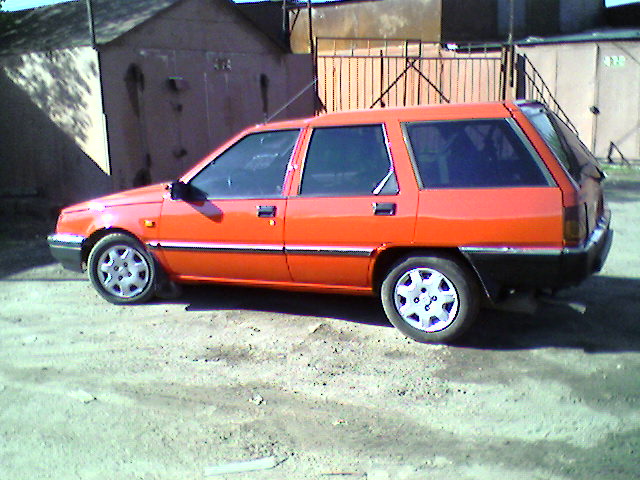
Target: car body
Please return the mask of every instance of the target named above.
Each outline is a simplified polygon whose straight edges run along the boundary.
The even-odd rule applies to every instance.
[[[499,303],[514,292],[554,290],[579,283],[602,267],[611,244],[610,213],[605,204],[601,183],[604,177],[593,157],[570,129],[540,103],[502,102],[494,103],[442,105],[332,113],[304,119],[260,125],[245,130],[198,163],[175,182],[158,184],[118,193],[64,208],[49,242],[52,253],[65,267],[80,271],[87,267],[91,281],[102,296],[115,304],[141,303],[168,285],[207,282],[379,296],[389,320],[409,337],[426,342],[451,341],[468,327],[482,305]]]

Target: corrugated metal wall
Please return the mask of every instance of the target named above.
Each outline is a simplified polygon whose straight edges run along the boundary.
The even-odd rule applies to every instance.
[[[494,101],[502,99],[501,54],[500,50],[465,49],[456,45],[445,48],[438,44],[410,40],[398,41],[379,39],[341,39],[319,38],[318,43],[321,47],[317,56],[319,85],[318,94],[327,111],[333,111],[442,103]],[[350,42],[351,48],[343,48]]]
[[[640,41],[603,41],[565,44],[519,47],[518,51],[529,59],[545,80],[554,96],[575,124],[584,143],[600,158],[607,157],[612,143],[627,160],[640,161]],[[617,152],[614,156],[619,161],[620,157]]]

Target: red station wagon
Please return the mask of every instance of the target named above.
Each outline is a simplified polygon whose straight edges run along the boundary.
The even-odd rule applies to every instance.
[[[143,302],[177,284],[209,282],[325,292],[379,295],[390,322],[409,337],[422,342],[446,342],[460,335],[474,320],[481,305],[497,305],[515,293],[558,289],[577,284],[601,268],[611,245],[610,214],[604,203],[601,182],[604,176],[590,152],[561,120],[539,103],[497,103],[445,105],[333,113],[300,120],[260,125],[246,130],[201,161],[179,180],[110,195],[63,209],[49,242],[52,253],[67,269],[86,270],[99,295],[116,305]]]

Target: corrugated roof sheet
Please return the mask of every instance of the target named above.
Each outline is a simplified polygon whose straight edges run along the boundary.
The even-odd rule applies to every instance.
[[[63,3],[7,14],[10,24],[9,29],[0,34],[0,55],[22,53],[32,51],[46,51],[61,48],[90,45],[91,43],[86,0]],[[136,27],[165,9],[182,0],[92,0],[96,39],[97,44],[108,43]]]
[[[515,42],[519,46],[561,43],[576,43],[585,42],[608,41],[636,41],[640,40],[640,29],[613,29],[609,30],[601,30],[560,36],[546,37],[531,37]]]

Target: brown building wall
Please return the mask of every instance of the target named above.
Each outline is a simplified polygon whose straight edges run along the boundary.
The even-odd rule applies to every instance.
[[[421,40],[425,42],[469,42],[478,43],[507,41],[510,29],[510,8],[513,1],[514,8],[513,31],[515,40],[530,36],[557,35],[579,32],[596,28],[604,24],[604,0],[364,0],[332,5],[318,5],[313,7],[313,28],[315,37],[347,37]],[[309,52],[308,14],[305,8],[298,14],[294,12],[290,16],[292,27],[291,39],[294,52]]]
[[[0,196],[39,192],[55,205],[63,205],[146,183],[173,179],[238,130],[262,121],[312,81],[312,64],[310,56],[288,54],[246,20],[227,0],[183,0],[110,43],[94,49],[88,46],[0,58]],[[313,90],[309,90],[278,117],[307,116],[313,114]]]
[[[421,40],[427,42],[440,42],[441,0],[378,0],[349,3],[338,5],[320,5],[312,7],[312,17],[314,37],[372,38],[405,39]],[[297,53],[309,52],[308,12],[303,8],[297,16],[294,12],[290,16],[292,50]]]
[[[106,110],[108,120],[114,188],[122,189],[144,182],[169,180],[176,177],[233,134],[250,125],[263,121],[312,80],[312,66],[310,57],[287,54],[252,25],[224,0],[192,0],[180,3],[157,16],[151,21],[101,49]],[[313,98],[311,89],[277,118],[312,115],[313,111]],[[132,69],[138,69],[138,81],[132,78]]]

